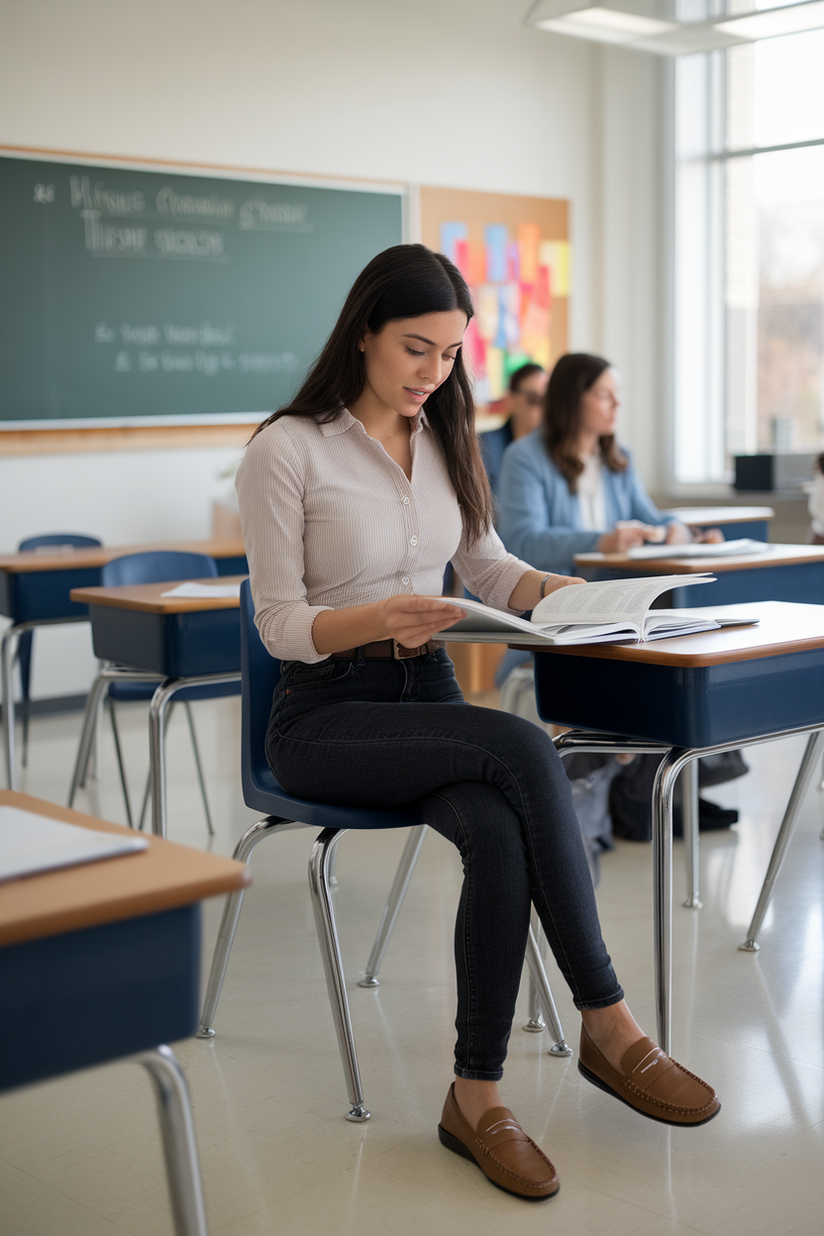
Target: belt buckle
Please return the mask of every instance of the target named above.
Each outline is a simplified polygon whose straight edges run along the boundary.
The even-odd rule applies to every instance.
[[[393,658],[399,660],[408,659],[420,655],[421,651],[420,647],[414,649],[410,649],[400,644],[397,640],[392,639],[393,651]]]

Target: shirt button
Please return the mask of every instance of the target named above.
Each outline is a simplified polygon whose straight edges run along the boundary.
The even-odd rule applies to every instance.
[[[410,544],[413,546],[417,546],[418,542],[418,538],[416,536],[412,536],[410,539]]]
[[[404,576],[401,581],[403,585],[409,585],[410,581],[409,577]]]
[[[407,496],[403,496],[402,501],[404,505],[409,505],[411,499]]]

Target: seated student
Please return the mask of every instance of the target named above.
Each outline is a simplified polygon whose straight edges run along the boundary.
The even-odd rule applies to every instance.
[[[509,414],[507,421],[497,429],[479,434],[482,455],[492,491],[496,491],[503,453],[512,442],[529,434],[539,426],[548,376],[542,366],[528,361],[510,375],[507,403]]]
[[[568,354],[560,358],[551,375],[546,392],[542,426],[506,449],[498,482],[499,533],[510,552],[521,555],[541,569],[573,575],[575,554],[589,551],[622,552],[651,539],[682,544],[692,539],[689,529],[654,506],[631,462],[630,454],[616,443],[615,428],[620,402],[617,372],[606,359],[586,354]],[[705,539],[722,539],[720,533],[710,532]]]

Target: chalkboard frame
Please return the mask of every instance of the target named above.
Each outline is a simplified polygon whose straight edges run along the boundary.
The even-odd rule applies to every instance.
[[[95,417],[83,418],[39,418],[0,421],[0,455],[59,451],[98,450],[188,444],[214,445],[246,439],[246,427],[260,420],[259,411],[248,413],[229,413]],[[357,193],[372,193],[399,198],[401,242],[410,239],[413,188],[405,182],[290,172],[266,168],[161,159],[143,159],[119,155],[0,145],[0,158],[76,166],[208,178],[252,185],[264,184]]]

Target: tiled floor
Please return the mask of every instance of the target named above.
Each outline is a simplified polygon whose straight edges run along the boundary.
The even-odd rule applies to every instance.
[[[453,994],[451,923],[460,881],[457,858],[440,838],[428,837],[375,992],[356,987],[404,839],[403,834],[350,834],[340,846],[336,903],[371,1122],[362,1126],[345,1122],[345,1091],[315,938],[305,872],[311,834],[299,831],[261,845],[211,1043],[188,1041],[177,1045],[192,1087],[211,1236],[390,1236],[552,1231],[553,1236],[748,1236],[763,1233],[821,1234],[821,1166],[824,1154],[824,1034],[822,1030],[824,859],[821,795],[811,792],[765,927],[759,956],[738,953],[804,742],[791,740],[750,751],[751,775],[712,795],[743,812],[738,828],[702,837],[702,912],[675,910],[675,1055],[717,1085],[723,1112],[706,1128],[680,1130],[649,1122],[585,1083],[571,1061],[549,1058],[543,1036],[523,1034],[525,984],[504,1081],[506,1100],[557,1164],[563,1188],[556,1199],[536,1206],[493,1189],[476,1168],[441,1148],[434,1130],[451,1073]],[[150,1088],[141,1070],[119,1063],[0,1098],[0,1236],[165,1236],[172,1228]],[[636,1016],[653,1028],[650,847],[626,843],[604,858],[598,898],[606,937]],[[226,854],[253,816],[242,806],[238,790],[236,699],[196,707],[218,832],[213,849]],[[34,722],[27,791],[64,802],[79,723],[74,717]],[[183,714],[172,722],[169,748],[171,837],[198,847],[207,844]],[[76,805],[122,821],[109,734],[101,744],[102,781]],[[145,775],[145,711],[122,711],[134,793]],[[562,981],[550,970],[569,1041],[576,1041],[576,1016]],[[204,967],[208,965],[221,905],[206,907]],[[681,844],[676,842],[677,890],[683,883]]]

